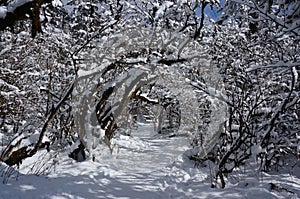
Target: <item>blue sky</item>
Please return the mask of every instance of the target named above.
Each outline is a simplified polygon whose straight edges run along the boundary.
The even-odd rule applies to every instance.
[[[214,19],[216,19],[219,15],[220,17],[220,13],[217,13],[217,11],[216,7],[212,7],[214,8],[212,10],[210,6],[206,6],[205,11],[204,11],[206,14]],[[224,4],[226,0],[220,0],[221,7],[223,4],[224,6]],[[199,7],[199,16],[201,11],[201,10]]]

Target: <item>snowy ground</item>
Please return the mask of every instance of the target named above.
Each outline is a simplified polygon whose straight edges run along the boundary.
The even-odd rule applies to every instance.
[[[154,133],[150,124],[141,124],[137,130],[130,136],[120,135],[116,140],[116,144],[113,155],[104,154],[97,158],[95,162],[87,161],[77,163],[70,159],[64,159],[60,160],[51,173],[46,176],[26,175],[20,175],[17,180],[11,179],[5,184],[0,183],[0,199],[16,199],[20,198],[25,199],[87,199],[100,198],[111,199],[116,198],[141,199],[151,199],[160,198],[164,199],[175,198],[189,199],[196,198],[252,198],[256,199],[261,198],[296,198],[300,197],[300,179],[293,174],[269,175],[263,174],[245,179],[236,175],[236,183],[228,185],[226,189],[214,189],[210,188],[209,172],[208,168],[199,169],[195,168],[193,162],[190,161],[183,155],[184,151],[188,149],[189,145],[187,138],[183,136],[173,137],[161,137]],[[277,190],[271,189],[271,183],[277,186]],[[0,174],[3,168],[3,164],[0,168]],[[26,172],[24,168],[21,172]]]

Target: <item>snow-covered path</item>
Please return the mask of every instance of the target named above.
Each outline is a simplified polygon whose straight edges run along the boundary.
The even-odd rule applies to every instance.
[[[286,174],[278,175],[264,175],[262,184],[256,177],[250,177],[246,179],[241,179],[233,186],[229,184],[226,189],[214,189],[210,188],[209,178],[207,178],[209,172],[208,168],[195,168],[192,162],[187,160],[183,153],[189,147],[189,142],[185,136],[178,136],[172,137],[164,136],[160,136],[153,132],[153,127],[149,124],[141,124],[137,130],[133,132],[131,136],[119,135],[115,141],[115,146],[113,155],[107,154],[103,154],[98,157],[95,162],[87,161],[77,163],[70,159],[61,159],[53,172],[46,177],[42,176],[28,175],[18,177],[18,182],[12,179],[5,185],[0,182],[0,199],[95,199],[99,198],[104,199],[169,199],[173,198],[184,199],[219,198],[251,198],[255,199],[260,198],[268,199],[279,198],[283,199],[288,198],[292,199],[297,198],[300,194],[300,179],[294,176]],[[288,188],[295,193],[293,194],[286,192],[278,192],[270,190],[269,183],[271,182]]]
[[[116,142],[118,147],[114,156],[106,159],[101,159],[101,162],[104,163],[110,164],[112,168],[121,169],[127,172],[138,173],[150,173],[151,171],[158,170],[170,164],[171,163],[186,150],[187,150],[189,145],[187,137],[183,136],[171,137],[157,134],[153,131],[153,127],[150,125],[141,125],[138,129],[132,132],[131,136],[120,135]]]
[[[170,183],[186,182],[191,176],[182,169],[174,169],[175,162],[180,160],[181,155],[188,147],[189,144],[186,136],[171,137],[158,135],[154,133],[152,124],[141,124],[138,129],[133,132],[131,136],[119,135],[115,142],[114,152],[113,155],[105,154],[97,158],[95,162],[88,161],[76,163],[68,158],[56,166],[56,172],[51,174],[46,178],[34,176],[21,176],[18,181],[11,180],[5,188],[7,189],[1,193],[0,198],[31,198],[92,198],[170,198],[178,193],[170,193],[165,189],[169,189]]]
[[[189,174],[180,168],[176,169],[176,161],[181,161],[183,152],[188,149],[189,143],[186,136],[180,136],[170,137],[156,134],[151,124],[141,124],[138,129],[132,132],[131,136],[120,135],[116,141],[118,147],[113,156],[104,156],[97,160],[102,166],[101,170],[109,174],[109,176],[120,183],[120,186],[126,185],[130,185],[132,190],[127,193],[129,198],[171,198],[174,194],[178,196],[178,193],[169,193],[165,190],[172,184],[181,182],[185,182],[190,178]],[[195,171],[199,171],[198,169],[194,169]],[[126,195],[126,191],[122,194]],[[137,193],[141,192],[141,196]]]

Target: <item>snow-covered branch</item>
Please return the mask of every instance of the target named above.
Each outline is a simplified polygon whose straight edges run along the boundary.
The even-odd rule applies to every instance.
[[[246,69],[246,72],[251,72],[256,70],[273,69],[280,68],[284,68],[291,69],[295,67],[300,66],[300,62],[296,62],[292,63],[282,62],[280,61],[275,64],[265,65],[250,65],[249,68]]]

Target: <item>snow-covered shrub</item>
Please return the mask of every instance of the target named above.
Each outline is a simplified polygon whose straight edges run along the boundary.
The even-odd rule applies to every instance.
[[[217,85],[214,79],[219,79],[215,69],[209,68],[210,59],[208,51],[211,38],[205,37],[210,28],[204,31],[204,9],[207,5],[217,4],[218,1],[140,1],[131,0],[125,1],[114,0],[101,1],[90,0],[82,2],[70,1],[59,6],[52,4],[40,13],[43,20],[43,35],[37,35],[34,40],[30,40],[28,20],[23,22],[26,30],[18,34],[5,33],[12,35],[2,45],[8,48],[1,49],[2,65],[8,63],[9,67],[17,67],[17,74],[12,75],[12,80],[7,80],[14,71],[9,71],[1,77],[3,81],[8,83],[5,92],[19,89],[25,92],[26,96],[10,96],[6,99],[1,93],[1,106],[8,112],[8,102],[18,100],[11,114],[1,113],[2,121],[8,121],[11,116],[13,122],[20,124],[22,130],[9,131],[16,141],[12,146],[16,152],[26,152],[19,159],[10,164],[16,164],[28,156],[34,155],[41,146],[44,139],[50,142],[51,148],[56,150],[64,149],[69,145],[75,144],[86,147],[90,152],[100,143],[109,143],[119,123],[124,121],[123,117],[127,112],[129,102],[133,99],[144,97],[142,89],[151,84],[155,85],[153,93],[154,97],[147,100],[158,100],[165,111],[169,126],[174,130],[182,129],[189,131],[194,128],[198,129],[198,123],[197,107],[198,99],[194,87],[191,83],[191,75],[188,71],[197,71],[202,74],[209,85]],[[209,132],[205,142],[209,143],[208,150],[218,136],[213,136],[220,126],[212,124],[209,128]],[[212,114],[217,115],[218,101],[210,98],[210,103],[214,110]],[[9,159],[12,151],[8,150],[1,160]],[[33,136],[35,138],[28,143],[20,143]],[[13,129],[9,125],[1,125],[1,128]],[[23,79],[23,86],[19,80],[22,75],[28,79]],[[200,134],[205,132],[196,130]],[[5,66],[0,68],[5,71]],[[214,138],[211,143],[209,138]],[[147,108],[148,104],[142,104]]]
[[[209,159],[216,164],[215,178],[221,180],[221,186],[225,187],[225,176],[239,168],[253,166],[259,171],[267,171],[275,169],[288,169],[298,164],[299,156],[299,133],[299,87],[299,37],[300,32],[298,23],[299,1],[284,2],[262,1],[227,1],[224,7],[224,13],[215,28],[214,43],[212,51],[214,61],[219,68],[225,87],[226,101],[228,108],[228,114],[225,129],[222,133],[218,142],[214,148],[201,162]]]

